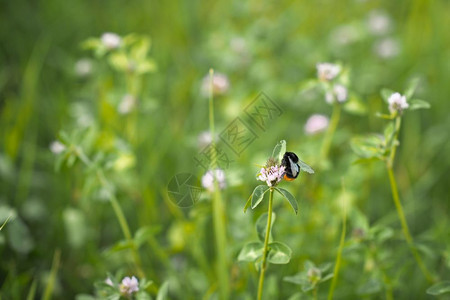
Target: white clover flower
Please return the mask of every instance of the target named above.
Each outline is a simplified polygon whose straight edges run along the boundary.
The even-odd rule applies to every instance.
[[[85,77],[91,74],[93,68],[91,60],[86,58],[85,58],[78,60],[75,64],[74,68],[76,75],[80,76],[81,77]]]
[[[212,80],[213,95],[222,95],[226,93],[229,89],[230,84],[227,76],[223,74],[219,73],[214,73]],[[209,74],[202,79],[201,93],[204,97],[208,97],[210,92],[211,83],[211,79]]]
[[[335,84],[333,87],[332,91],[328,91],[325,96],[326,102],[331,104],[332,103],[335,101],[341,103],[346,101],[348,97],[348,93],[347,89],[344,85],[340,84]]]
[[[59,154],[63,152],[66,148],[66,146],[62,143],[58,141],[53,141],[50,145],[49,147],[51,152],[55,154]]]
[[[127,114],[131,112],[135,107],[136,105],[136,98],[133,96],[129,94],[126,94],[122,99],[118,107],[118,112],[121,114]]]
[[[391,20],[387,14],[383,12],[378,10],[373,10],[375,11],[371,11],[368,17],[367,24],[369,30],[372,34],[377,35],[383,35],[389,32],[389,31],[391,27]]]
[[[374,52],[381,58],[388,59],[397,56],[400,52],[400,47],[397,41],[391,38],[385,38],[378,42],[374,45]]]
[[[107,33],[103,33],[101,37],[101,41],[106,48],[110,49],[114,49],[119,47],[122,41],[120,36],[115,33],[105,32]]]
[[[214,191],[214,178],[216,179],[218,183],[219,189],[224,189],[226,186],[225,178],[225,174],[223,170],[219,169],[215,169],[214,171],[209,171],[205,173],[205,174],[202,178],[202,186],[209,191]]]
[[[409,105],[406,100],[406,97],[401,95],[400,93],[393,93],[388,99],[389,109],[391,113],[398,111],[400,112],[408,108],[410,106]]]
[[[137,278],[134,276],[131,277],[133,278],[127,277],[123,278],[123,279],[120,285],[120,292],[124,295],[128,295],[128,296],[135,292],[138,292],[139,290],[139,284]]]
[[[285,173],[285,167],[276,165],[274,166],[266,167],[261,169],[259,175],[258,173],[257,179],[261,181],[265,181],[269,187],[273,187],[275,186],[282,180]]]
[[[342,68],[338,65],[330,63],[319,63],[316,65],[318,78],[323,81],[328,81],[332,80],[340,73],[341,69]]]
[[[304,127],[304,130],[306,134],[311,135],[316,134],[323,131],[327,128],[329,124],[329,120],[326,116],[318,114],[315,114],[308,118],[308,119]]]
[[[213,140],[212,137],[211,132],[209,131],[204,131],[200,133],[197,138],[199,148],[202,149],[211,144]]]
[[[109,278],[110,277],[106,278],[104,282],[106,283],[104,284],[110,285],[108,286],[114,287],[114,285],[111,279]]]

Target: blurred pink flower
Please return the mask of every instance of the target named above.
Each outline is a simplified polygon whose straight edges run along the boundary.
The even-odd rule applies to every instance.
[[[114,49],[119,47],[122,41],[120,36],[115,33],[107,32],[105,33],[103,33],[101,37],[101,41],[104,46],[109,49]]]
[[[214,73],[212,81],[213,95],[221,95],[225,94],[228,90],[230,85],[228,77],[226,75],[219,73]],[[210,75],[208,74],[202,79],[201,93],[204,97],[208,97],[210,92],[211,82]]]
[[[316,65],[318,78],[323,81],[328,81],[332,80],[340,73],[341,69],[342,68],[338,65],[330,63],[319,63]]]
[[[136,277],[132,276],[132,278],[128,277],[125,277],[122,281],[120,285],[120,292],[124,295],[128,295],[128,296],[135,292],[139,291],[139,285],[138,281]]]
[[[223,170],[219,169],[214,169],[216,170],[206,172],[204,176],[202,178],[202,186],[206,189],[211,192],[214,191],[214,179],[216,179],[218,183],[219,189],[224,189],[226,186],[225,178],[225,174]]]
[[[304,130],[306,134],[311,135],[316,134],[323,131],[327,128],[329,124],[329,120],[326,116],[318,114],[315,114],[308,118],[308,119],[304,127]]]

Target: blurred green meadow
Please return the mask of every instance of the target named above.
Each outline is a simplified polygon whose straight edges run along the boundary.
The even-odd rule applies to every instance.
[[[256,299],[261,256],[251,263],[241,250],[248,243],[260,239],[261,215],[267,211],[267,194],[258,207],[244,211],[247,199],[261,182],[255,178],[276,144],[285,139],[288,151],[294,152],[315,170],[314,175],[301,171],[297,180],[280,182],[298,201],[298,214],[275,192],[273,206],[276,216],[271,235],[291,248],[288,264],[269,264],[266,272],[262,299],[450,299],[450,200],[448,194],[450,110],[450,1],[405,1],[216,1],[15,1],[0,2],[0,279],[0,299]],[[402,120],[398,137],[385,144],[392,135],[391,120],[381,119],[377,113],[390,114],[381,91],[405,92],[414,81],[417,85],[410,97],[428,101],[431,108],[413,111],[413,104],[398,115]],[[339,84],[345,87],[345,101],[326,99],[333,86],[318,75],[317,64],[327,62],[339,67]],[[388,159],[397,146],[393,168],[405,217],[413,241],[408,242],[391,191]],[[208,183],[207,170],[218,167],[223,171],[219,184]],[[183,177],[179,174],[192,175],[190,186],[175,194],[171,193]],[[358,144],[362,137],[377,132],[380,145]],[[324,126],[309,128],[306,121],[314,114],[321,114]],[[134,291],[122,278],[135,276],[140,285]],[[219,165],[211,167],[211,144]],[[188,193],[192,202],[177,202]],[[417,262],[417,253],[429,276]],[[236,136],[242,129],[247,135]]]

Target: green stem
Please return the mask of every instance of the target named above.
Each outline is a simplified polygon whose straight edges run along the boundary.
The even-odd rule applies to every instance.
[[[262,262],[260,274],[258,288],[258,294],[257,299],[260,300],[262,299],[262,296],[264,280],[265,273],[267,266],[267,258],[268,246],[269,238],[271,230],[272,208],[273,200],[273,188],[270,188],[269,202],[268,213],[268,217],[266,231],[264,244],[263,253],[263,260]]]
[[[393,165],[394,163],[397,145],[397,140],[400,129],[401,123],[401,117],[397,116],[395,120],[394,138],[392,141],[391,151],[390,156],[386,164],[390,183],[393,200],[396,207],[397,213],[401,224],[402,230],[410,250],[423,274],[429,282],[433,282],[433,277],[427,269],[414,245],[414,242],[409,229],[404,212],[399,196],[396,180],[393,171]]]
[[[224,300],[228,299],[229,287],[229,280],[227,268],[227,259],[226,252],[227,246],[224,214],[225,210],[221,195],[220,189],[215,175],[215,170],[217,166],[216,156],[215,139],[213,93],[213,77],[214,73],[213,69],[210,69],[210,83],[209,106],[209,121],[210,133],[212,137],[212,155],[211,170],[214,180],[213,209],[213,217],[215,240],[217,255],[217,263],[218,283],[220,294],[220,299]]]
[[[326,160],[328,155],[332,140],[338,124],[339,122],[341,110],[341,104],[336,102],[333,105],[333,109],[329,127],[328,128],[327,130],[322,144],[321,153],[320,157],[322,161]]]
[[[126,218],[116,197],[113,192],[109,192],[109,199],[112,207],[120,226],[122,231],[125,238],[132,246],[131,250],[132,254],[137,270],[137,275],[142,278],[145,278],[145,273],[142,268],[142,264],[138,250],[133,242],[132,235],[127,222]],[[78,156],[83,163],[89,167],[92,167],[92,162],[84,153],[81,149],[77,147],[76,150]],[[101,169],[98,169],[96,174],[100,182],[104,187],[108,189],[110,185]]]
[[[408,245],[418,265],[426,279],[430,282],[433,282],[433,278],[427,269],[414,245],[413,239],[410,233],[408,225],[405,216],[402,205],[399,198],[397,186],[392,167],[387,166],[388,172],[392,193],[393,198],[397,211],[398,217],[399,217],[403,232]]]
[[[337,283],[338,275],[341,263],[342,252],[344,247],[346,231],[346,206],[345,202],[342,207],[343,211],[343,222],[341,234],[338,251],[336,258],[336,260],[333,274],[334,274],[330,287],[328,297],[327,299],[329,300],[333,299],[333,294]]]

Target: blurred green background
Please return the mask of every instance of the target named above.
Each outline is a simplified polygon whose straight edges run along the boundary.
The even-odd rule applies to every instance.
[[[284,203],[276,203],[277,221],[274,233],[294,250],[291,264],[273,267],[268,274],[266,299],[286,299],[300,291],[299,287],[283,281],[283,277],[302,271],[305,258],[319,263],[334,262],[342,221],[338,202],[344,181],[351,204],[347,245],[335,294],[336,299],[384,298],[385,290],[392,289],[395,299],[432,298],[424,292],[429,285],[415,266],[402,237],[383,164],[352,165],[355,158],[349,143],[352,137],[370,132],[381,132],[385,122],[374,115],[386,108],[378,93],[383,87],[402,92],[411,78],[419,77],[418,97],[431,102],[431,109],[405,113],[396,165],[396,175],[410,226],[429,269],[443,279],[450,277],[450,248],[448,180],[450,147],[449,143],[450,47],[450,1],[440,1],[241,1],[23,1],[0,2],[0,222],[12,217],[0,233],[0,282],[2,299],[23,299],[51,295],[56,299],[72,299],[78,294],[94,294],[94,282],[105,280],[107,272],[135,275],[129,251],[120,247],[121,229],[105,196],[105,190],[92,170],[77,159],[70,168],[64,162],[57,172],[55,166],[62,158],[50,151],[49,145],[65,132],[70,143],[81,147],[94,164],[102,167],[121,206],[133,234],[144,227],[150,231],[139,250],[146,277],[158,286],[166,280],[170,281],[170,299],[216,299],[218,284],[214,266],[215,254],[210,201],[207,194],[191,209],[179,209],[167,197],[167,184],[176,173],[189,172],[200,178],[205,172],[195,165],[194,157],[199,153],[198,135],[208,129],[208,100],[201,92],[203,79],[211,68],[227,76],[230,88],[215,98],[216,132],[222,132],[262,90],[284,110],[265,130],[255,129],[258,137],[239,157],[230,153],[234,161],[226,171],[227,187],[223,192],[228,245],[227,255],[230,278],[231,299],[254,299],[257,273],[251,264],[238,263],[236,257],[243,245],[257,236],[252,226],[265,207],[244,214],[241,209],[257,182],[254,175],[280,139],[286,139],[288,148],[316,168],[323,135],[305,135],[303,128],[308,117],[315,112],[330,116],[331,108],[320,93],[303,91],[304,83],[316,77],[316,64],[325,61],[340,63],[350,70],[349,90],[363,103],[363,110],[343,112],[325,167],[313,176],[302,175],[300,179],[286,186],[298,199],[301,213],[296,217]],[[156,67],[155,71],[135,78],[116,70],[80,45],[89,38],[99,37],[105,32],[114,32],[122,36],[133,33],[151,38],[149,55]],[[365,248],[352,241],[352,230],[358,228],[360,221],[392,230],[392,237],[381,245],[374,242]],[[139,100],[131,114],[120,114],[117,108],[123,96],[131,93]],[[77,74],[75,67],[79,59],[88,59],[92,70],[85,75]],[[325,297],[328,289],[326,284],[319,292],[320,299]]]

